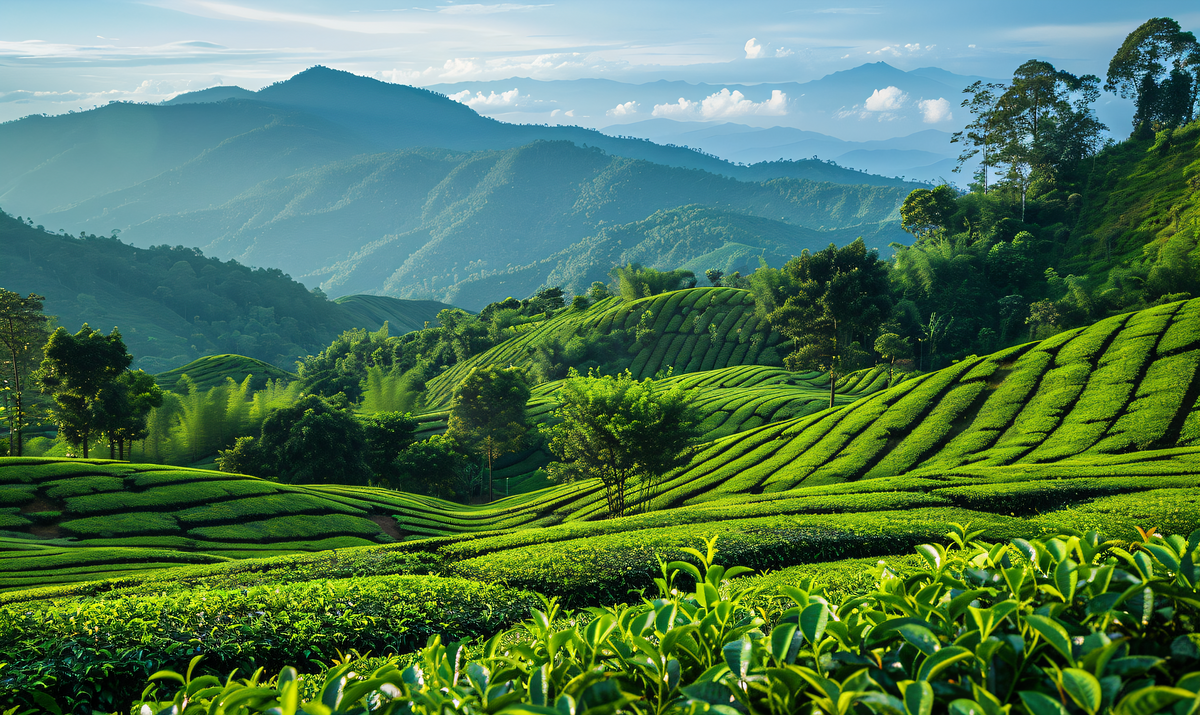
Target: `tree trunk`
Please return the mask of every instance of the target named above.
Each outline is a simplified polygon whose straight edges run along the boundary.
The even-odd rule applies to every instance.
[[[836,374],[832,369],[830,372],[830,384],[829,405],[830,409],[834,407],[835,392],[836,380]]]
[[[488,488],[489,502],[494,501],[493,480],[493,455],[490,446],[487,451],[488,465]]]

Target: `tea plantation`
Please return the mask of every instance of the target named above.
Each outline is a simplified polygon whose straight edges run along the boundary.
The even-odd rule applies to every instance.
[[[795,587],[811,593],[814,576],[831,595],[869,587],[869,567],[883,558],[897,574],[922,567],[912,550],[968,523],[995,542],[1096,529],[1125,548],[1157,534],[1189,534],[1200,526],[1200,299],[1174,303],[1118,317],[888,385],[886,369],[867,370],[839,381],[839,405],[828,410],[828,381],[820,375],[791,373],[767,363],[780,338],[759,327],[744,290],[678,291],[632,303],[615,302],[547,322],[466,362],[522,362],[537,333],[649,324],[659,337],[631,356],[635,375],[652,375],[668,365],[677,369],[659,384],[689,387],[704,415],[702,448],[649,494],[631,491],[629,516],[607,520],[599,481],[536,488],[545,454],[520,454],[499,472],[521,491],[489,504],[468,506],[374,488],[284,485],[234,474],[100,460],[4,459],[0,470],[0,661],[10,663],[0,688],[42,688],[86,711],[125,708],[156,668],[184,669],[199,654],[214,674],[330,661],[347,652],[412,653],[435,634],[445,643],[487,635],[528,615],[535,590],[573,608],[636,601],[665,576],[658,559],[697,561],[688,550],[715,536],[721,562],[770,572],[754,581],[764,588]],[[420,417],[423,434],[442,431],[453,369],[428,384],[434,410]],[[535,388],[529,412],[537,422],[550,420],[556,382]],[[68,655],[111,675],[91,682],[63,660]],[[43,657],[30,655],[49,639],[65,645]]]

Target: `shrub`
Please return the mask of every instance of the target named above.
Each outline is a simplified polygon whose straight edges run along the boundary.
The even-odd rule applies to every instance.
[[[370,673],[354,674],[355,663],[328,670],[311,711],[338,713],[492,713],[508,706],[512,713],[611,713],[622,709],[659,713],[1027,713],[1031,714],[1193,712],[1200,704],[1200,649],[1193,631],[1200,577],[1193,562],[1200,535],[1146,538],[1135,555],[1094,532],[991,545],[956,525],[950,548],[928,543],[917,548],[924,565],[903,578],[883,565],[873,590],[835,604],[812,578],[781,589],[778,597],[785,610],[771,623],[749,608],[755,593],[732,580],[748,569],[717,566],[714,543],[661,567],[656,597],[631,606],[594,611],[585,619],[566,614],[551,600],[519,626],[493,638],[473,653],[434,637],[407,668],[393,659]],[[289,667],[264,689],[254,682],[165,674],[160,679],[174,681],[148,713],[181,712],[189,697],[198,711],[221,712],[222,703],[239,703],[247,713],[294,711],[300,699],[300,679]]]

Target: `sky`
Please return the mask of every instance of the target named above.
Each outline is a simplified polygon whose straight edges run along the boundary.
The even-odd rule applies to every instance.
[[[1153,15],[1174,17],[1187,29],[1200,30],[1200,8],[1194,0],[1155,2],[1052,0],[876,2],[854,0],[720,1],[634,0],[474,3],[430,0],[421,6],[385,0],[0,0],[0,122],[35,113],[55,114],[102,105],[114,100],[157,102],[183,92],[224,84],[257,89],[319,64],[398,83],[426,85],[523,77],[545,80],[604,78],[640,84],[664,79],[715,84],[807,81],[880,59],[902,70],[934,66],[960,74],[1005,78],[1023,61],[1036,56],[1074,73],[1104,74],[1110,57],[1127,33]]]

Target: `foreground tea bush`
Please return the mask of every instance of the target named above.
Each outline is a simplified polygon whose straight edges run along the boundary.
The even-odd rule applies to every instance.
[[[301,704],[301,680],[290,666],[268,683],[158,672],[144,695],[152,699],[174,691],[172,700],[146,702],[144,713],[435,713],[450,712],[573,715],[615,713],[895,713],[903,715],[956,714],[1193,713],[1200,709],[1200,640],[1193,631],[1200,600],[1200,530],[1188,538],[1151,536],[1128,551],[1116,542],[1102,542],[1097,532],[991,545],[956,526],[950,548],[926,544],[916,548],[926,567],[903,579],[884,568],[874,591],[831,605],[811,581],[781,589],[786,609],[773,627],[746,605],[753,592],[727,580],[748,570],[715,565],[713,541],[706,552],[690,551],[700,563],[672,562],[663,566],[657,598],[632,606],[590,609],[585,623],[565,622],[553,599],[517,628],[496,635],[468,659],[462,644],[447,645],[434,636],[408,668],[393,662],[365,675],[344,664],[329,671],[315,701]],[[696,580],[695,590],[680,591],[675,581]]]
[[[404,653],[418,650],[433,635],[451,640],[485,638],[525,616],[539,600],[531,593],[458,579],[415,576],[380,576],[266,585],[236,590],[199,588],[176,593],[132,595],[110,599],[71,599],[10,604],[0,608],[0,703],[33,702],[30,690],[52,695],[66,713],[126,711],[152,673],[161,668],[186,665],[197,654],[204,659],[203,673],[253,672],[260,667],[274,671],[289,663],[329,662],[344,652]]]

